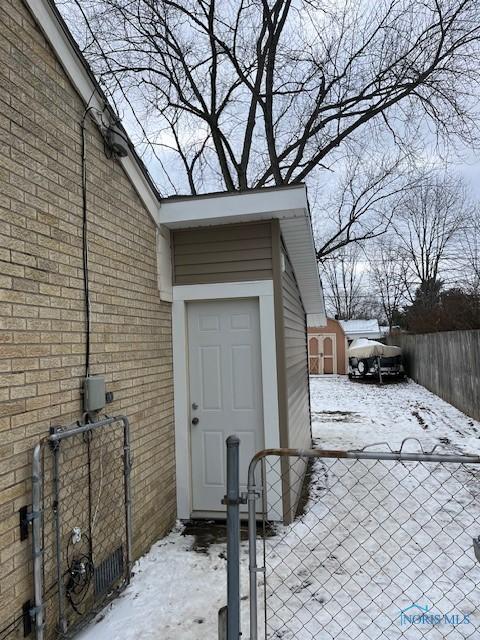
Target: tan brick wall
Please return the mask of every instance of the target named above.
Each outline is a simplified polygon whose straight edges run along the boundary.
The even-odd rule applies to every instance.
[[[0,629],[20,610],[23,602],[31,596],[30,541],[19,542],[18,508],[31,502],[29,475],[32,447],[51,425],[68,424],[80,418],[80,391],[85,359],[85,320],[82,282],[80,124],[84,106],[21,0],[3,0],[0,21],[0,462]],[[170,528],[175,516],[173,406],[170,304],[160,302],[156,277],[155,227],[119,164],[105,157],[102,139],[92,122],[88,122],[88,162],[90,281],[92,304],[92,372],[103,374],[116,399],[107,412],[127,414],[131,422],[134,463],[133,475],[134,551],[137,557]]]

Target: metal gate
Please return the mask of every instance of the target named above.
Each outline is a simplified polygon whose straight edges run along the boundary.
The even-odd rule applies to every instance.
[[[243,497],[231,491],[226,500],[230,511],[235,498],[249,500],[249,525],[250,634],[243,633],[252,640],[272,638],[287,640],[396,640],[400,638],[437,640],[480,637],[480,554],[478,540],[480,532],[480,456],[442,454],[437,451],[410,453],[403,444],[399,451],[341,451],[281,449],[261,451],[250,461],[248,493]],[[237,575],[237,569],[229,567],[229,584]],[[228,640],[237,640],[236,630],[229,628]],[[228,619],[235,602],[228,600]],[[235,526],[235,519],[230,515],[228,526]]]
[[[50,435],[35,447],[32,470],[32,511],[29,517],[32,524],[35,605],[31,612],[34,621],[37,640],[68,636],[90,619],[92,615],[129,582],[131,567],[130,458],[129,423],[125,416],[106,418],[96,422],[52,429]]]

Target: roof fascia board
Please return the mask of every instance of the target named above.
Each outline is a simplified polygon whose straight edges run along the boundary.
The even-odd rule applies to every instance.
[[[244,219],[255,216],[272,217],[304,217],[308,207],[305,185],[300,185],[296,188],[246,192],[218,195],[207,197],[164,200],[160,211],[160,222],[171,228],[186,224],[191,226],[205,224],[212,224]]]
[[[44,34],[71,82],[85,104],[90,106],[100,113],[105,112],[105,100],[98,90],[88,73],[84,62],[79,58],[79,54],[73,47],[52,8],[47,0],[24,0],[24,2]],[[129,153],[125,158],[120,158],[119,161],[136,190],[143,203],[157,225],[161,222],[159,214],[160,202],[150,186],[138,164]],[[101,126],[98,116],[92,116],[96,123]]]
[[[315,248],[307,198],[306,188],[304,184],[292,187],[222,194],[218,193],[196,197],[174,198],[163,201],[160,213],[160,223],[170,229],[191,228],[209,225],[230,224],[276,218],[280,220],[280,227],[289,256],[299,285],[300,293],[306,312],[315,314],[326,323],[323,291],[318,272]],[[307,254],[298,255],[295,239],[299,233],[303,236]],[[293,228],[288,222],[293,222]]]

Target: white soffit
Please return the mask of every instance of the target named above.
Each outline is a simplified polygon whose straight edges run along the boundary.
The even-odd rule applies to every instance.
[[[321,320],[325,315],[324,297],[319,273],[309,214],[306,208],[304,218],[284,218],[280,220],[281,231],[296,278],[300,291],[306,314],[318,316]]]
[[[325,317],[325,311],[323,293],[319,276],[309,212],[305,185],[261,189],[245,192],[227,193],[173,198],[162,200],[160,211],[160,223],[171,229],[177,229],[257,221],[262,220],[279,219],[283,239],[295,274],[306,313],[318,315],[320,319]]]

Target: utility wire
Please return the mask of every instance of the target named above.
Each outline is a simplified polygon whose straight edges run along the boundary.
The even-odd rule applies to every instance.
[[[101,44],[91,26],[87,16],[79,0],[73,0],[81,14],[85,22],[87,28],[93,40],[97,46],[112,78],[113,78],[130,110],[142,134],[147,145],[151,150],[175,193],[178,192],[166,169],[163,162],[154,146],[150,140],[145,128],[140,120],[137,116],[135,110],[122,85],[116,74],[113,70],[106,54]],[[105,87],[104,83],[101,84],[107,91],[116,108],[119,112],[113,93]]]
[[[95,88],[92,93],[82,116],[80,125],[81,129],[81,179],[82,201],[82,255],[83,277],[84,292],[85,314],[85,321],[86,325],[85,330],[86,341],[85,356],[85,376],[88,377],[90,370],[90,353],[91,313],[89,283],[89,264],[88,241],[88,212],[87,189],[87,164],[86,141],[86,122],[87,116],[95,109],[90,104],[96,91]]]

